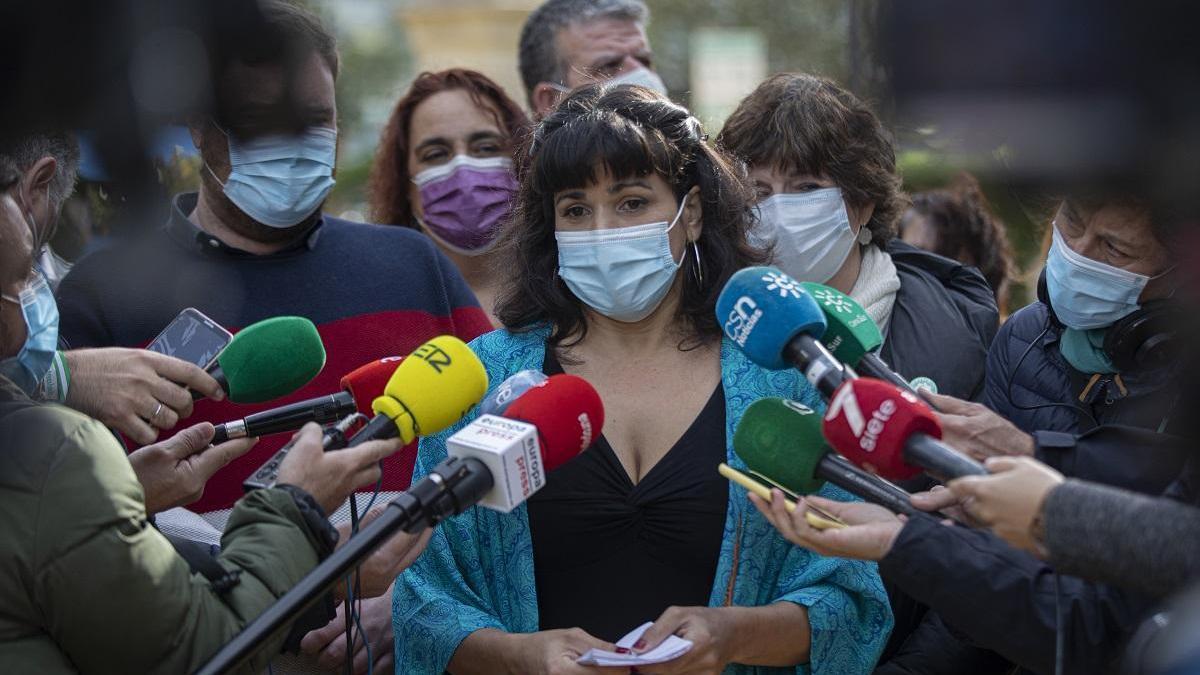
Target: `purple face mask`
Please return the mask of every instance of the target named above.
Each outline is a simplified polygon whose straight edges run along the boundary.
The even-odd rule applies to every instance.
[[[469,255],[478,255],[490,249],[495,240],[499,224],[509,213],[512,200],[517,190],[517,182],[513,172],[511,159],[504,157],[478,159],[458,154],[449,163],[419,172],[412,180],[419,190],[423,214],[421,221],[431,234],[454,250]]]

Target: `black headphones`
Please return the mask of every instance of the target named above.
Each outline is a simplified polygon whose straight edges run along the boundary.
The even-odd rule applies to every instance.
[[[1127,372],[1156,369],[1174,362],[1179,354],[1180,340],[1177,329],[1185,317],[1177,301],[1166,298],[1149,301],[1108,328],[1104,339],[1103,350],[1119,372]],[[1049,296],[1045,269],[1042,269],[1037,286],[1037,299],[1048,307],[1050,320],[1060,328],[1065,327],[1056,315]]]

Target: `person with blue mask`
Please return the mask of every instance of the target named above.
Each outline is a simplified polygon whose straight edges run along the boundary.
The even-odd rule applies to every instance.
[[[94,349],[70,349],[58,339],[60,318],[53,292],[58,283],[56,258],[48,246],[54,235],[63,205],[73,191],[80,159],[79,144],[73,134],[44,129],[10,136],[0,146],[0,160],[18,170],[18,178],[12,189],[23,219],[36,248],[34,270],[29,284],[20,295],[7,296],[7,303],[21,306],[32,339],[19,354],[0,362],[0,372],[22,387],[27,394],[38,400],[62,403],[95,418],[140,444],[152,443],[160,431],[170,429],[191,415],[193,390],[206,397],[222,398],[224,393],[217,382],[196,365],[148,350],[114,347]]]
[[[1182,282],[1178,264],[1182,243],[1182,221],[1138,194],[1086,186],[1060,200],[1049,217],[1050,243],[1036,302],[1016,312],[1000,330],[988,358],[986,405],[930,394],[943,427],[942,441],[998,470],[1012,462],[989,457],[1031,456],[1060,476],[1150,496],[1164,496],[1195,505],[1194,444],[1184,439],[1189,421],[1180,385],[1183,367],[1183,300],[1175,297]],[[959,653],[979,664],[971,672],[1051,671],[1060,637],[1068,672],[1104,672],[1112,666],[1138,623],[1148,617],[1158,599],[1141,588],[1124,589],[1083,580],[984,531],[942,525],[929,518],[897,519],[894,515],[856,505],[815,503],[833,508],[854,526],[839,533],[837,546],[777,513],[779,504],[758,503],[793,541],[826,554],[878,560],[885,580],[931,608],[907,648],[877,671],[882,675],[924,671],[928,664],[946,663],[945,654]],[[952,483],[952,489],[914,495],[914,503],[926,510],[981,508]]]
[[[871,670],[892,623],[880,581],[871,566],[819,557],[788,546],[751,507],[743,490],[725,481],[715,469],[722,462],[745,466],[732,450],[732,434],[747,406],[762,396],[783,396],[820,408],[818,393],[795,371],[770,372],[752,365],[723,334],[713,307],[731,274],[764,258],[744,237],[750,218],[747,189],[728,157],[712,146],[695,116],[650,89],[602,84],[580,88],[537,126],[530,143],[515,212],[498,245],[511,264],[497,312],[504,327],[472,342],[494,385],[523,369],[573,373],[592,382],[604,402],[606,426],[593,445],[555,471],[552,482],[508,515],[477,508],[439,525],[424,556],[397,580],[394,598],[397,673],[602,672],[573,662],[591,647],[605,648],[644,622],[654,622],[634,650],[651,649],[672,633],[693,641],[692,650],[674,661],[638,668],[643,673],[728,672],[866,673]],[[421,440],[415,478],[419,478],[444,457],[451,430]],[[821,492],[850,496],[828,485]]]
[[[72,348],[144,347],[184,309],[192,306],[231,332],[280,314],[305,316],[317,325],[329,357],[321,373],[292,396],[298,400],[338,391],[340,378],[365,363],[409,352],[432,337],[447,333],[468,341],[492,327],[460,272],[427,236],[410,229],[346,221],[324,208],[336,181],[337,121],[336,83],[340,60],[334,35],[313,13],[285,0],[263,0],[257,4],[268,36],[234,44],[213,72],[214,104],[187,119],[201,162],[198,190],[173,197],[166,222],[134,239],[82,258],[58,287],[62,336]],[[157,519],[166,532],[195,536],[194,519],[200,515],[219,532],[242,491],[242,479],[267,461],[287,440],[269,436],[211,479],[190,513],[162,514]],[[366,673],[368,647],[376,670],[387,668],[392,644],[389,600],[385,597],[363,600],[360,612],[367,639],[355,642],[355,667]],[[299,646],[309,666],[341,664],[345,619],[330,617],[325,631],[313,631]],[[412,452],[394,455],[385,461],[379,503],[410,485]],[[189,422],[219,423],[244,417],[248,410],[225,401],[197,400]]]

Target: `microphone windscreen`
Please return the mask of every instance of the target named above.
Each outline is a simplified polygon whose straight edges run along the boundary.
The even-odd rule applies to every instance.
[[[288,395],[308,383],[320,373],[325,363],[326,355],[323,343],[314,324],[304,317],[283,316],[264,320],[244,328],[236,334],[217,358],[217,362],[228,384],[228,399],[236,404],[260,403]]]
[[[792,492],[804,495],[818,491],[825,482],[815,477],[816,468],[821,459],[829,450],[821,432],[821,418],[817,412],[797,402],[780,398],[763,398],[752,403],[745,411],[737,426],[733,439],[734,451],[747,465],[749,469],[766,477]]]
[[[357,368],[341,378],[340,383],[341,388],[351,394],[354,399],[358,412],[368,416],[373,414],[372,404],[375,399],[382,395],[388,382],[404,358],[400,356],[393,356],[372,361]]]
[[[802,286],[816,302],[825,315],[827,326],[822,342],[833,356],[843,363],[856,366],[865,354],[874,350],[882,345],[883,339],[879,328],[860,304],[848,295],[828,286],[811,282],[803,282]]]
[[[934,413],[913,394],[882,381],[870,378],[847,380],[831,397],[823,422],[823,434],[833,448],[853,463],[892,481],[908,480],[921,473],[921,468],[908,464],[904,458],[905,441],[914,434],[924,433],[937,438],[941,438],[941,427]]]
[[[406,444],[418,436],[426,436],[440,432],[460,420],[468,410],[480,401],[487,389],[487,374],[481,361],[464,342],[454,336],[442,335],[427,341],[402,360],[385,385],[384,394],[373,401],[372,410],[377,414],[383,414],[396,421],[402,441]]]
[[[543,464],[548,472],[553,470],[592,445],[602,432],[604,418],[603,405],[597,391],[585,379],[569,374],[557,374],[549,377],[544,385],[532,388],[510,404],[503,417],[531,424],[538,428]]]
[[[725,335],[735,343],[751,361],[762,367],[772,370],[782,370],[790,367],[783,355],[785,347],[796,335],[804,333],[820,339],[826,329],[826,319],[819,307],[796,280],[775,267],[749,267],[734,273],[721,292],[716,304],[717,321],[723,328]]]
[[[489,414],[503,416],[506,410],[514,401],[532,388],[544,385],[548,380],[548,376],[538,370],[529,369],[518,372],[508,378],[488,394],[480,404],[479,415]]]

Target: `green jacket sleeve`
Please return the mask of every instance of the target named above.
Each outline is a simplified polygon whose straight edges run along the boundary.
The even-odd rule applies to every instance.
[[[72,415],[58,447],[45,451],[53,453],[36,516],[34,599],[42,614],[42,626],[80,671],[92,673],[188,673],[201,665],[240,630],[317,564],[317,547],[290,495],[278,490],[259,490],[238,501],[229,520],[219,561],[225,568],[241,570],[240,582],[220,596],[176,554],[170,543],[150,525],[145,512],[142,490],[131,467],[109,432],[101,424]],[[261,650],[245,672],[261,672],[282,646],[282,634]]]

